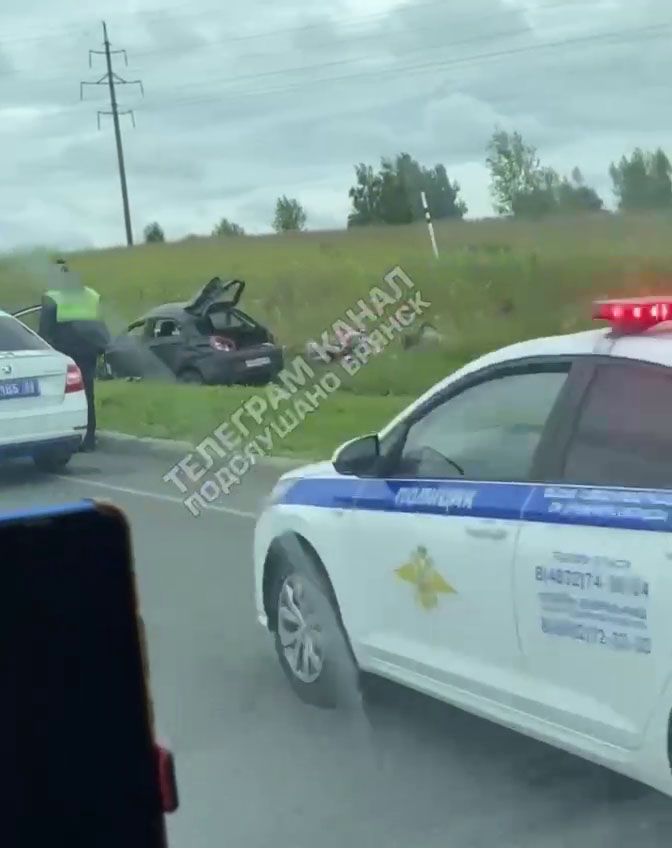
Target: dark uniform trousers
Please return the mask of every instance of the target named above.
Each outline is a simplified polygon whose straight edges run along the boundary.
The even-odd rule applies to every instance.
[[[84,446],[89,447],[93,446],[95,441],[96,422],[95,399],[94,393],[95,377],[97,362],[97,355],[82,356],[80,353],[77,357],[73,357],[82,374],[88,410],[86,435],[84,441]]]

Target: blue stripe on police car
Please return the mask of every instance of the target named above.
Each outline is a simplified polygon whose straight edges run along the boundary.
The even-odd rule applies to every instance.
[[[462,516],[485,518],[668,532],[672,531],[672,493],[667,491],[544,485],[524,483],[481,482],[457,480],[401,480],[338,478],[304,478],[298,480],[283,493],[279,504],[396,513]]]

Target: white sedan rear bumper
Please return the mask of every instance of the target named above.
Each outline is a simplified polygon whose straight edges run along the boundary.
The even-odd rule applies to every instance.
[[[0,421],[0,459],[32,455],[35,450],[44,450],[50,447],[77,450],[85,433],[87,422],[87,407],[85,393],[81,391],[66,395],[57,410],[52,407],[47,411],[32,409],[14,417],[4,419]]]

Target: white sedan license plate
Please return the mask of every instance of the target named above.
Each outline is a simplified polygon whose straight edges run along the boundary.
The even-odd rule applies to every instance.
[[[0,400],[21,397],[34,397],[39,396],[39,384],[37,379],[20,379],[18,380],[8,380],[0,381]]]
[[[246,360],[245,364],[249,367],[258,367],[264,365],[268,365],[271,363],[271,359],[268,357],[260,357],[250,360]]]

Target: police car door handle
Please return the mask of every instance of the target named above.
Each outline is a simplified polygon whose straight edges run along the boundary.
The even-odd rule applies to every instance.
[[[476,538],[484,538],[496,540],[500,540],[505,538],[508,535],[506,530],[502,528],[483,528],[467,527],[466,530],[467,534]]]

